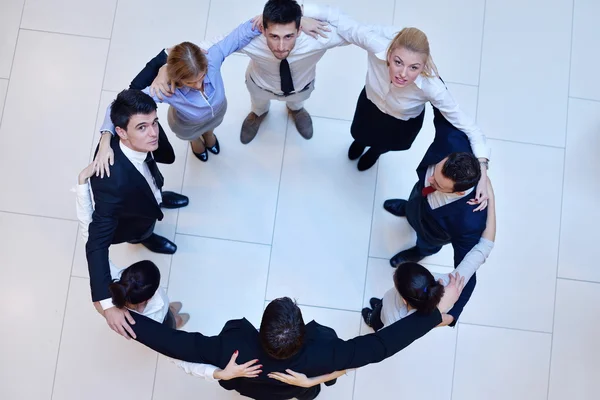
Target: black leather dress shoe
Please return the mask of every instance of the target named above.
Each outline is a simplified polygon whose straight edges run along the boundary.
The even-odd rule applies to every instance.
[[[390,199],[385,201],[383,206],[385,210],[394,215],[400,217],[406,216],[406,207],[407,201],[402,199]]]
[[[216,155],[220,153],[220,144],[215,134],[215,139],[216,141],[214,145],[210,147],[206,146],[207,150]]]
[[[177,251],[177,246],[169,240],[161,236],[152,233],[150,237],[140,242],[143,245],[151,251],[155,253],[166,254],[173,254]]]
[[[162,201],[160,205],[162,208],[173,209],[184,207],[189,204],[189,198],[186,196],[169,191],[162,191]]]
[[[421,261],[424,257],[419,251],[417,247],[415,247],[402,251],[398,253],[390,259],[390,264],[393,268],[397,268],[401,264],[405,262],[417,262]]]
[[[378,305],[382,303],[382,299],[376,298],[374,297],[369,300],[369,303],[372,309],[375,309]]]
[[[361,310],[361,314],[366,325],[370,327],[371,327],[371,319],[373,312],[373,310],[367,307],[366,307]]]
[[[357,167],[359,171],[364,171],[369,169],[374,166],[378,159],[381,153],[371,148],[361,156],[358,162]]]
[[[355,140],[350,146],[348,152],[348,158],[351,160],[355,160],[359,158],[363,153],[366,147],[360,144]]]

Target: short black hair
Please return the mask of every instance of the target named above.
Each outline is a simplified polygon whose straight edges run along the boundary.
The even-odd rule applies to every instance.
[[[296,304],[293,300],[288,297],[283,297],[271,301],[266,308],[263,314],[259,332],[261,344],[266,353],[270,356],[276,359],[286,359],[291,357],[300,351],[304,343],[305,331],[305,326],[300,308]]]
[[[472,153],[462,152],[457,152],[449,155],[442,168],[442,173],[446,178],[451,179],[454,183],[453,192],[462,192],[474,187],[479,181],[481,177],[481,169],[479,161]]]
[[[265,5],[263,12],[263,25],[266,30],[269,24],[288,24],[295,21],[297,31],[300,27],[302,15],[302,10],[299,4],[294,0],[269,0]]]
[[[139,90],[133,89],[128,89],[121,91],[111,105],[110,117],[114,126],[126,130],[130,119],[133,115],[140,114],[147,115],[157,110],[157,106],[154,100],[148,95]]]

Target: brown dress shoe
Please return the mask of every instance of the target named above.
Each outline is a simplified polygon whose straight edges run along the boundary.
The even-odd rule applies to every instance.
[[[313,127],[312,120],[309,113],[303,108],[296,111],[288,110],[294,119],[295,125],[298,131],[303,138],[308,139],[312,138],[313,134]]]
[[[247,144],[251,142],[256,136],[259,128],[268,111],[260,116],[256,115],[254,112],[250,112],[244,121],[241,129],[240,140],[242,144]]]

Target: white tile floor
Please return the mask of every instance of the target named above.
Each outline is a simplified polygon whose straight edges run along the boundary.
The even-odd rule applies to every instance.
[[[598,312],[600,276],[592,255],[600,219],[595,198],[600,195],[598,149],[600,145],[600,85],[593,68],[600,62],[598,54],[600,2],[591,0],[515,0],[472,0],[412,2],[397,0],[317,0],[340,5],[363,22],[418,26],[429,34],[435,59],[453,94],[489,136],[493,152],[490,172],[498,197],[498,243],[489,261],[481,270],[478,287],[457,328],[438,329],[393,358],[342,377],[334,388],[325,388],[320,398],[347,400],[415,398],[466,400],[497,399],[597,400],[600,350]],[[184,40],[198,41],[223,33],[261,11],[263,1],[199,0],[1,0],[0,7],[0,168],[3,180],[0,201],[0,273],[4,289],[0,291],[0,400],[153,399],[240,399],[238,395],[181,373],[163,357],[113,334],[91,307],[84,249],[77,231],[71,188],[97,140],[97,127],[105,106],[162,47]],[[186,329],[216,334],[225,320],[245,316],[258,326],[265,301],[284,294],[298,298],[306,318],[334,327],[343,339],[368,331],[358,312],[371,295],[381,295],[392,283],[387,259],[399,249],[410,246],[415,237],[406,223],[388,216],[380,206],[385,198],[406,195],[415,180],[415,167],[432,138],[431,113],[411,151],[385,155],[374,169],[360,174],[344,155],[351,140],[348,130],[366,68],[364,51],[350,47],[331,50],[318,65],[317,88],[306,107],[314,116],[315,136],[310,142],[300,138],[281,104],[274,104],[256,140],[246,147],[239,143],[239,127],[250,106],[243,78],[248,58],[233,55],[223,66],[229,104],[227,116],[217,131],[224,151],[204,165],[189,155],[187,144],[172,137],[178,162],[163,169],[169,188],[190,195],[191,206],[168,214],[157,230],[179,243],[175,256],[159,256],[132,245],[115,246],[111,255],[121,266],[148,257],[158,263],[171,298],[181,300],[192,317]],[[449,248],[425,261],[433,269],[446,271],[452,262]],[[166,108],[160,107],[159,116],[166,121]]]

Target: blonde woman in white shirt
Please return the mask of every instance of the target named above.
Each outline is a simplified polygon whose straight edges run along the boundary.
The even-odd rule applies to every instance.
[[[349,149],[348,156],[352,161],[359,158],[358,167],[360,171],[370,169],[384,152],[409,149],[421,129],[425,112],[425,103],[430,102],[434,108],[437,117],[445,118],[456,128],[465,133],[469,139],[474,154],[485,166],[482,170],[482,177],[477,189],[477,196],[481,209],[485,208],[486,193],[487,165],[490,153],[485,136],[470,118],[462,112],[439,76],[431,55],[427,36],[417,28],[405,28],[400,31],[392,27],[360,24],[333,7],[310,4],[304,4],[304,16],[326,21],[336,28],[337,32],[343,39],[368,51],[368,68],[365,87],[359,97],[351,129],[354,140]],[[362,154],[368,146],[368,151]]]
[[[158,268],[152,261],[146,260],[139,261],[120,271],[109,259],[109,264],[112,278],[116,277],[109,287],[113,303],[116,307],[136,312],[175,329],[180,329],[189,319],[189,315],[178,313],[183,305],[179,302],[170,303],[165,289],[159,287],[160,281],[160,272]],[[261,372],[261,365],[253,365],[259,360],[253,360],[241,365],[236,364],[237,350],[232,356],[226,368],[222,370],[212,365],[186,362],[179,360],[171,360],[188,374],[212,381],[221,379],[226,380],[242,377],[254,378]],[[80,173],[78,179],[76,207],[81,235],[87,242],[89,225],[92,220],[93,208],[92,199],[88,180],[95,172],[94,162]],[[99,313],[103,316],[104,312],[98,301],[93,304]],[[126,313],[130,323],[134,323],[130,316]]]

